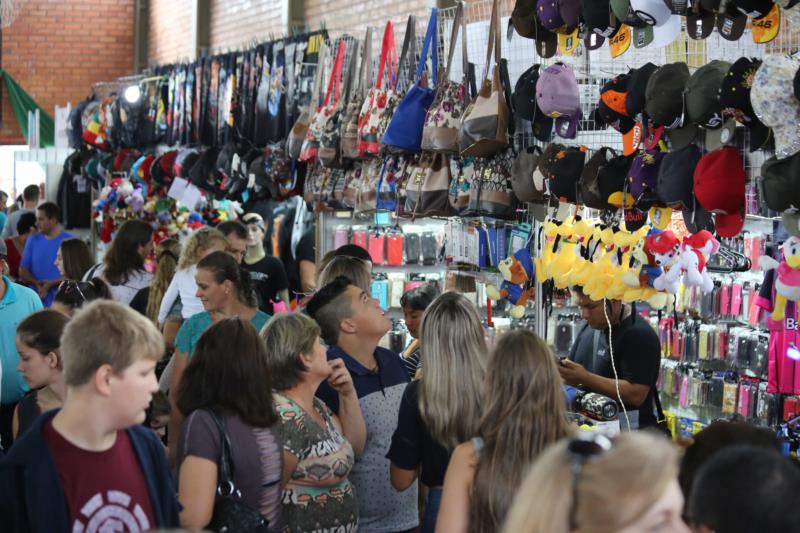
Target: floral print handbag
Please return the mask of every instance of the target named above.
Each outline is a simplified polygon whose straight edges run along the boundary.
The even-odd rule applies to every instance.
[[[468,103],[467,76],[469,68],[466,39],[466,18],[464,14],[464,2],[459,0],[453,24],[446,70],[440,78],[433,104],[429,108],[425,121],[422,136],[422,150],[457,154],[459,150],[458,134],[463,114]],[[450,74],[459,28],[461,29],[463,76],[462,81],[458,83],[450,80]]]
[[[302,162],[315,162],[318,156],[321,138],[328,125],[329,121],[335,121],[339,114],[339,103],[342,86],[342,74],[346,45],[345,40],[340,40],[324,101],[310,121],[305,140],[298,160]]]
[[[382,136],[396,106],[398,98],[395,92],[398,70],[398,62],[392,21],[388,21],[384,33],[379,68],[375,85],[370,88],[362,106],[359,118],[359,134],[358,145],[359,157],[376,156],[380,153]],[[388,65],[389,87],[383,88],[383,78]]]

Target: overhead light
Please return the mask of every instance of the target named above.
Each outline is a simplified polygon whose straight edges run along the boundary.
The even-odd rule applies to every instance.
[[[131,85],[125,89],[124,94],[124,98],[130,103],[134,103],[138,102],[141,97],[141,91],[138,85]]]

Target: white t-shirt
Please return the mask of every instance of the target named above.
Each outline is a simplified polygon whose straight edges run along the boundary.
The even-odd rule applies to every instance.
[[[162,300],[159,311],[158,322],[163,323],[166,319],[177,297],[180,296],[182,307],[181,312],[182,318],[187,319],[204,310],[201,300],[196,296],[197,288],[195,277],[197,269],[196,264],[187,269],[177,271],[174,276]]]
[[[129,275],[127,282],[121,285],[114,285],[110,284],[104,275],[104,264],[100,263],[88,271],[84,276],[83,281],[88,281],[94,277],[99,277],[108,283],[114,300],[124,304],[128,306],[138,291],[149,286],[152,282],[153,274],[143,270],[139,270]]]

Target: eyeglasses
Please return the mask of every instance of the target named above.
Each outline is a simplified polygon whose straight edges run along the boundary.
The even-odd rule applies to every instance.
[[[569,442],[567,446],[567,453],[571,464],[572,476],[572,499],[569,514],[569,519],[570,531],[577,531],[577,517],[578,483],[584,467],[586,463],[595,461],[606,452],[612,448],[612,441],[602,434],[594,432],[583,431],[576,434]]]
[[[63,280],[59,285],[57,291],[61,292],[62,290],[65,295],[68,295],[76,291],[80,297],[82,302],[86,302],[86,298],[81,290],[78,282],[73,280]]]

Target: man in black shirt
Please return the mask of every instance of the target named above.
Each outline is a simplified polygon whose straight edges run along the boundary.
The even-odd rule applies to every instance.
[[[632,307],[617,300],[594,301],[583,293],[579,286],[572,290],[577,294],[580,313],[586,324],[573,346],[568,359],[562,360],[559,365],[559,372],[566,383],[584,390],[605,395],[618,401],[615,371],[618,378],[619,394],[628,412],[631,429],[652,427],[658,424],[657,393],[656,384],[660,366],[660,341],[657,334],[645,319],[637,315]],[[611,327],[612,350],[608,349],[609,323]],[[628,429],[625,417],[621,415],[620,422],[622,429]]]

